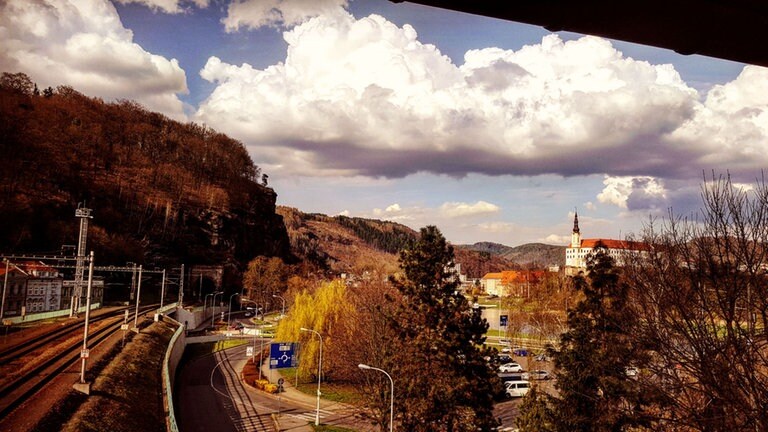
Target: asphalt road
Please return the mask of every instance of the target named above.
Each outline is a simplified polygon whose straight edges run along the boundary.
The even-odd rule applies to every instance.
[[[203,432],[222,431],[255,432],[275,431],[274,423],[270,415],[277,412],[278,406],[274,401],[245,386],[239,378],[239,373],[245,361],[245,345],[198,358],[184,365],[177,375],[176,388],[176,415],[181,432]],[[282,409],[297,409],[286,405]]]

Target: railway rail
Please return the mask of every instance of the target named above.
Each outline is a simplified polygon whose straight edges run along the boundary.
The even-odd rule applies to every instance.
[[[11,363],[29,354],[42,349],[74,332],[83,328],[85,321],[81,319],[58,327],[48,332],[43,336],[32,339],[25,339],[13,345],[0,349],[0,367]],[[118,316],[123,316],[126,310],[132,309],[128,307],[123,307],[109,312],[91,316],[90,324],[94,324],[107,319],[113,319]]]
[[[35,393],[41,390],[61,373],[80,361],[82,346],[82,332],[83,322],[64,327],[50,334],[22,346],[15,347],[0,353],[0,367],[9,368],[15,363],[20,363],[45,347],[45,353],[35,357],[36,362],[29,360],[28,364],[36,363],[32,366],[26,367],[19,366],[19,374],[4,380],[0,385],[0,419],[5,417]],[[88,336],[88,348],[92,349],[119,330],[124,322],[124,309],[120,309],[111,313],[104,314],[93,318],[90,323],[93,327]],[[156,304],[139,308],[140,315],[156,309]],[[98,329],[95,325],[95,321],[99,323]]]

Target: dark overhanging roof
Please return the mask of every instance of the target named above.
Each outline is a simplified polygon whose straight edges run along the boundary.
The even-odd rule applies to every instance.
[[[636,0],[632,1],[578,0],[408,0],[414,3],[541,26],[551,31],[567,31],[593,35],[674,50],[682,55],[697,54],[768,67],[768,0]],[[390,0],[398,4],[404,0]]]

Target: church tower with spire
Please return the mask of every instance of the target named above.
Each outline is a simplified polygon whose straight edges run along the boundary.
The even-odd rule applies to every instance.
[[[576,211],[575,213],[574,220],[574,224],[572,233],[571,248],[580,248],[581,246],[581,240],[579,227],[578,222],[578,215]]]

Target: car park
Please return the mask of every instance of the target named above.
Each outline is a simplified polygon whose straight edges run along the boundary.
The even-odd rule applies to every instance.
[[[505,392],[508,397],[521,397],[525,396],[528,392],[530,388],[530,382],[523,380],[518,381],[512,381],[505,383]]]
[[[522,372],[523,370],[522,366],[517,363],[513,362],[509,362],[511,363],[502,364],[499,368],[499,372],[505,373],[509,373]]]

